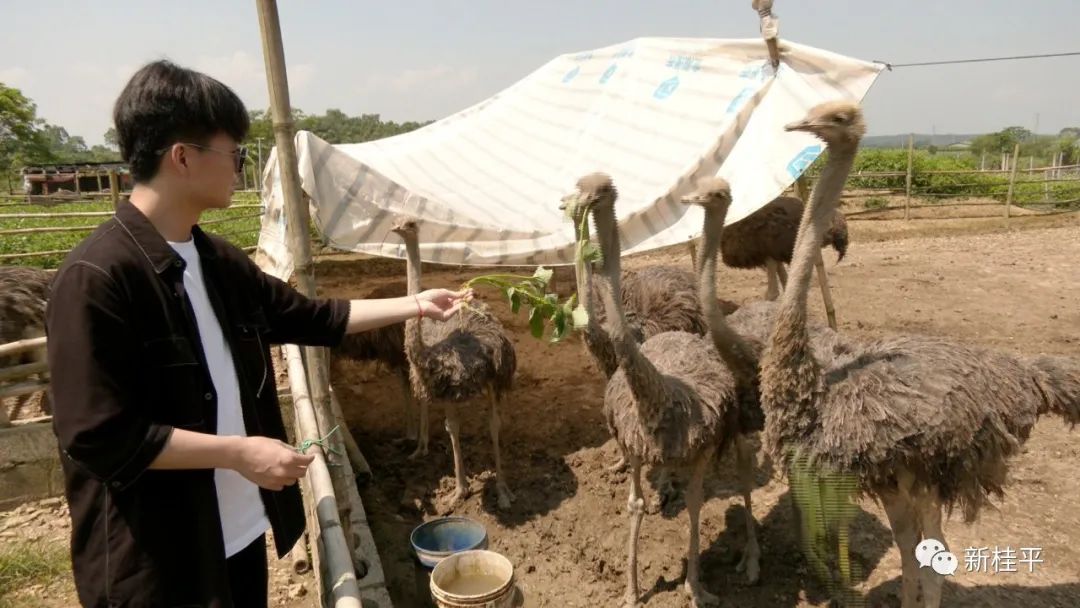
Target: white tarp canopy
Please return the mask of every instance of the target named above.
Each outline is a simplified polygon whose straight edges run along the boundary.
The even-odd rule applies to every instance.
[[[726,222],[737,222],[782,193],[823,150],[818,141],[806,133],[787,133],[781,128],[817,103],[842,98],[861,101],[881,71],[880,65],[785,41],[779,70],[774,74],[762,39],[640,38],[625,43],[556,58],[507,89],[467,109],[415,131],[382,140],[334,146],[303,130],[296,137],[300,176],[316,224],[333,248],[403,259],[404,249],[389,229],[401,214],[419,218],[422,260],[430,262],[478,265],[558,265],[572,261],[574,229],[557,207],[579,177],[598,170],[610,174],[619,192],[617,207],[623,252],[632,253],[688,241],[700,234],[703,218],[700,208],[679,203],[699,177],[718,175],[731,182],[734,200]],[[268,272],[283,278],[293,271],[283,235],[285,215],[276,155],[272,152],[264,176],[264,218],[257,261]]]

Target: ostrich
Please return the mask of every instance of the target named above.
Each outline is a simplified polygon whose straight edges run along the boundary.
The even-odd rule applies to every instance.
[[[725,228],[721,245],[722,258],[725,265],[738,269],[765,268],[768,284],[765,299],[775,301],[781,288],[786,286],[787,274],[783,264],[790,264],[800,219],[803,212],[803,201],[796,197],[780,196],[749,216]],[[841,211],[835,210],[831,224],[823,239],[822,247],[832,246],[838,253],[837,263],[841,261],[846,253],[849,240],[846,220]]]
[[[406,441],[416,441],[418,437],[418,423],[414,396],[411,388],[409,376],[409,366],[404,347],[404,324],[394,324],[388,326],[345,336],[339,346],[333,350],[334,356],[355,361],[376,361],[382,363],[399,378],[405,403],[404,408],[406,430],[405,437]],[[372,289],[365,297],[371,299],[398,297],[408,294],[405,282],[398,281]]]
[[[494,452],[497,499],[499,509],[508,509],[515,497],[508,487],[502,467],[499,443],[500,418],[499,407],[505,393],[511,389],[516,366],[516,355],[513,345],[494,315],[478,304],[458,314],[455,322],[440,323],[414,318],[406,321],[404,331],[405,347],[412,389],[420,403],[420,435],[414,457],[426,454],[428,447],[428,411],[432,399],[442,400],[446,406],[446,429],[451,439],[457,488],[451,500],[454,505],[468,497],[469,489],[465,475],[460,443],[459,404],[486,392],[491,408],[490,429]],[[415,219],[405,218],[395,224],[393,231],[403,239],[406,248],[408,293],[415,296],[420,290],[419,228]]]
[[[966,521],[973,521],[991,494],[1001,496],[1009,457],[1018,451],[1039,416],[1054,413],[1074,424],[1080,421],[1080,362],[1056,357],[1021,357],[934,337],[900,336],[860,343],[846,356],[822,362],[814,355],[808,335],[806,306],[812,266],[866,126],[858,105],[840,100],[815,106],[804,119],[785,128],[813,133],[829,147],[829,160],[802,217],[789,283],[779,303],[772,335],[761,365],[761,397],[766,416],[765,444],[777,459],[788,463],[796,451],[817,466],[855,476],[859,492],[877,497],[884,506],[902,561],[902,607],[915,607],[921,582],[924,607],[939,607],[943,578],[916,562],[915,547],[923,537],[945,542],[941,524],[943,508],[961,507]]]
[[[37,338],[45,335],[44,325],[45,309],[52,273],[44,270],[30,267],[0,266],[0,345],[25,339]],[[0,358],[0,367],[41,362],[45,361],[45,349],[42,348],[20,354]],[[17,396],[12,417],[19,415],[30,395]],[[51,413],[47,390],[41,404],[45,413]],[[0,423],[6,422],[8,418],[7,412],[0,407]]]
[[[628,330],[638,343],[665,331],[683,331],[704,336],[708,329],[698,294],[698,280],[691,271],[671,265],[653,265],[638,269],[621,270],[621,301],[627,320]],[[608,333],[605,310],[596,306],[595,281],[591,265],[581,261],[579,254],[575,263],[575,276],[578,294],[590,320],[583,334],[586,350],[605,377],[609,379],[619,365]],[[588,230],[586,206],[571,204],[573,196],[563,199],[560,209],[568,213],[573,222],[576,242],[582,243]],[[738,310],[738,304],[716,297],[716,302],[725,315]],[[627,465],[626,457],[623,453],[618,462],[608,468],[612,471],[623,471]],[[666,488],[660,492],[665,495],[672,493],[667,477],[660,484]]]
[[[592,211],[603,257],[602,269],[596,285],[606,310],[611,341],[619,366],[608,382],[604,403],[604,414],[631,466],[631,488],[628,505],[631,520],[625,605],[636,606],[638,596],[637,563],[637,542],[644,509],[641,487],[641,469],[644,462],[688,470],[691,474],[686,493],[690,533],[685,589],[695,606],[717,604],[718,598],[702,589],[699,579],[699,515],[703,500],[703,477],[714,456],[736,436],[740,417],[738,384],[709,340],[685,331],[662,332],[646,340],[639,346],[629,330],[622,305],[620,257],[614,206],[617,194],[609,176],[594,173],[579,180],[576,204]],[[715,298],[715,291],[704,288],[716,278],[702,275],[702,297]],[[746,569],[756,578],[756,563]]]

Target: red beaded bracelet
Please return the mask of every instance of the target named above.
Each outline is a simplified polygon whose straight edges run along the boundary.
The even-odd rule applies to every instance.
[[[418,318],[423,318],[423,311],[421,306],[419,302],[418,296],[414,295],[414,299],[416,303],[418,311]]]

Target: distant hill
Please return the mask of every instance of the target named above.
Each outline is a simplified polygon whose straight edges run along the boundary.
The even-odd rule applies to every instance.
[[[916,148],[925,148],[932,143],[941,148],[957,143],[968,142],[982,134],[914,134],[914,140]],[[909,134],[900,134],[896,135],[869,135],[864,137],[861,144],[863,148],[901,148],[907,146]]]

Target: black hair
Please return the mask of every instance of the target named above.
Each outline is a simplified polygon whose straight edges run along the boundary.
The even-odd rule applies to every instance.
[[[178,66],[165,59],[147,64],[134,74],[116,100],[113,115],[121,156],[128,165],[135,182],[147,182],[155,176],[159,167],[161,150],[179,141],[205,145],[212,137],[223,132],[240,142],[246,137],[250,124],[247,110],[235,92],[219,81],[205,74]]]

